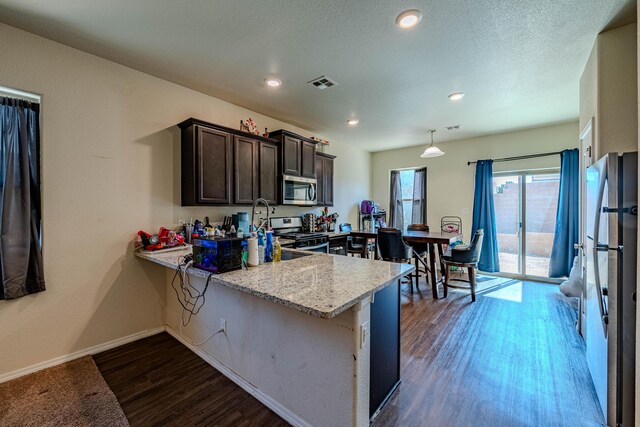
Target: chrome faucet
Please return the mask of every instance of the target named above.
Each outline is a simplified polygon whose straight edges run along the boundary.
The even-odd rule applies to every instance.
[[[252,228],[254,225],[254,219],[256,211],[256,208],[258,204],[262,203],[266,208],[267,213],[266,214],[266,230],[268,230],[270,225],[269,222],[269,213],[270,207],[267,201],[263,198],[258,198],[254,200],[252,209],[251,224]],[[257,231],[259,227],[255,229],[257,233]]]

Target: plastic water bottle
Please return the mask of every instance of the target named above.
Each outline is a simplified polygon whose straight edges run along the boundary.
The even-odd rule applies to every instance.
[[[265,253],[265,257],[264,262],[268,263],[273,262],[273,247],[272,236],[273,232],[272,231],[268,231],[266,232]]]

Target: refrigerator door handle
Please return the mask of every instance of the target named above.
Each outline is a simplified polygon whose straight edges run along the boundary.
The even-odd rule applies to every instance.
[[[596,209],[593,227],[593,240],[594,244],[593,251],[593,265],[595,280],[595,285],[598,296],[598,303],[605,337],[607,337],[608,332],[607,328],[608,318],[608,314],[604,305],[604,299],[600,277],[599,264],[598,255],[600,251],[609,249],[608,245],[603,245],[599,243],[600,225],[601,213],[603,209],[601,210],[608,172],[606,162],[604,165],[604,169],[600,175],[597,200]]]

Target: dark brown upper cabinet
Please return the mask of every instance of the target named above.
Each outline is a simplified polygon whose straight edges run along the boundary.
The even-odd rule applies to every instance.
[[[285,130],[277,130],[277,131],[269,133],[269,137],[278,140],[282,146],[280,157],[281,173],[285,175],[300,176],[310,178],[316,178],[315,160],[316,146],[317,142],[313,140]]]
[[[182,206],[212,205],[251,204],[256,197],[263,197],[270,203],[276,204],[278,199],[278,146],[276,141],[195,119],[189,119],[179,124],[182,131],[181,161],[182,171]]]
[[[334,206],[334,160],[336,156],[318,152],[315,156],[315,168],[317,180],[317,200],[316,204],[319,206]]]
[[[255,199],[259,197],[265,198],[269,204],[277,204],[278,187],[277,164],[277,144],[234,135],[234,204],[252,204]]]
[[[317,181],[316,192],[316,205],[320,206],[324,205],[325,198],[324,197],[324,187],[322,178],[324,174],[324,164],[323,157],[320,156],[320,153],[317,153],[315,161],[315,165]]]
[[[282,141],[282,173],[286,175],[291,175],[300,176],[301,172],[301,140],[285,135]]]
[[[316,144],[305,141],[301,141],[301,176],[311,178],[316,178],[315,163],[316,148]]]
[[[256,167],[258,163],[258,141],[240,136],[234,135],[234,162],[233,166],[234,184],[234,196],[233,198],[234,204],[251,204],[258,196],[258,168]]]
[[[277,167],[278,161],[278,145],[273,143],[264,141],[259,141],[259,154],[258,158],[259,164],[259,174],[258,195],[266,200],[270,204],[278,204],[278,190],[279,192]]]
[[[231,135],[226,132],[194,125],[183,129],[182,136],[181,158],[182,162],[182,205],[210,204],[227,204],[231,202],[231,162],[232,156]]]

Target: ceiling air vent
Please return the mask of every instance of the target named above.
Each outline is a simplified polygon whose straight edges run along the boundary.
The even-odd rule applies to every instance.
[[[446,130],[450,132],[453,131],[458,130],[460,129],[460,125],[452,125],[454,126],[450,126],[446,127]]]
[[[318,89],[323,90],[331,87],[337,85],[337,82],[326,76],[322,76],[308,82],[308,84],[312,85]]]

